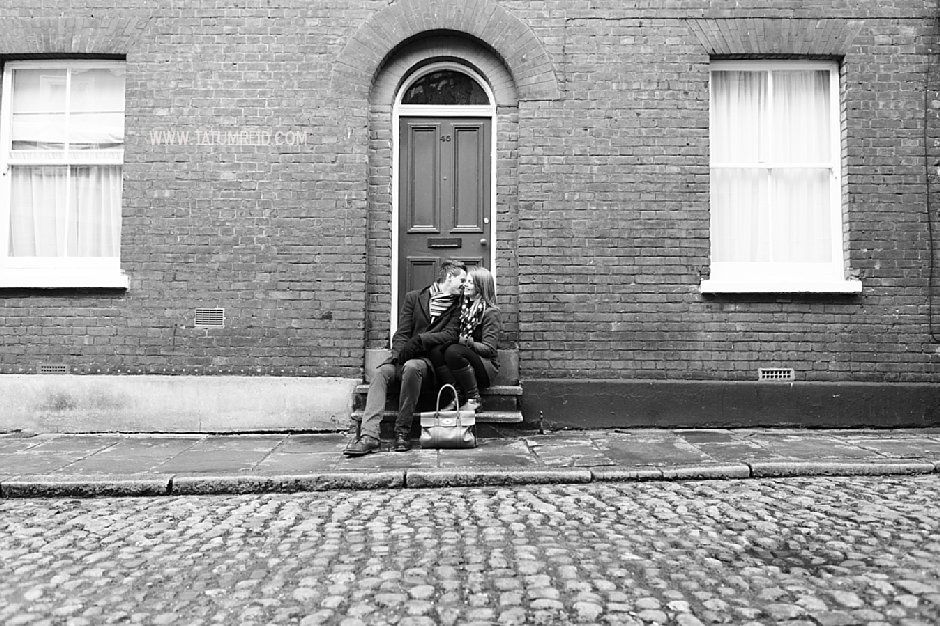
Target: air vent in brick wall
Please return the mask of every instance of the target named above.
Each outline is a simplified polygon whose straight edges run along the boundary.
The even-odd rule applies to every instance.
[[[68,374],[68,366],[65,364],[38,364],[38,374]]]
[[[758,381],[791,381],[795,380],[795,371],[791,368],[758,368]]]
[[[195,327],[200,328],[219,328],[224,327],[224,309],[220,308],[200,308],[195,310]]]

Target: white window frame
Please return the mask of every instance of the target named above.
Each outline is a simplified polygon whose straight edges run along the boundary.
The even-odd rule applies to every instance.
[[[11,165],[81,165],[86,164],[123,165],[124,150],[98,151],[92,150],[52,151],[47,155],[28,155],[18,158],[12,153],[12,105],[13,71],[17,69],[68,69],[66,87],[66,116],[70,114],[70,92],[71,70],[126,67],[124,61],[109,61],[38,60],[34,61],[9,61],[3,65],[2,99],[0,99],[0,288],[128,288],[128,278],[121,270],[119,257],[9,257],[11,179],[9,169]]]
[[[839,63],[827,61],[778,61],[763,60],[759,61],[712,61],[710,65],[710,111],[713,111],[712,71],[756,71],[768,73],[768,92],[773,93],[773,71],[790,70],[828,70],[830,78],[829,90],[830,96],[829,109],[831,134],[830,141],[830,161],[823,163],[717,163],[710,155],[710,171],[717,168],[754,167],[778,168],[787,167],[824,167],[830,170],[830,227],[832,235],[831,261],[824,263],[774,262],[717,262],[712,260],[710,264],[710,278],[701,281],[700,289],[702,293],[861,293],[862,285],[858,279],[847,279],[845,275],[845,257],[843,239],[841,137],[841,97]],[[714,243],[712,239],[711,257],[715,256]]]

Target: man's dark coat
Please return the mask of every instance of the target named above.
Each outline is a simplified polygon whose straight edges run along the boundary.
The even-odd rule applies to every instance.
[[[420,290],[411,291],[406,294],[400,312],[398,326],[392,340],[392,355],[385,363],[405,364],[399,358],[404,347],[413,338],[418,337],[415,347],[416,352],[405,356],[418,357],[426,356],[427,351],[438,345],[448,345],[457,341],[459,337],[460,307],[459,298],[455,297],[451,306],[431,324],[430,313],[430,285]]]

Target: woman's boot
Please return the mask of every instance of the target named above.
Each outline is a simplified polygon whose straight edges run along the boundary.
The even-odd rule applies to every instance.
[[[458,388],[466,400],[460,407],[461,411],[477,412],[481,410],[482,403],[482,399],[479,392],[473,367],[467,366],[453,371],[453,375],[457,382]]]

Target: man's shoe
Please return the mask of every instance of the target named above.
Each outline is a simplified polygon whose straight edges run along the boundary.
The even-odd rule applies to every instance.
[[[397,434],[393,448],[394,451],[399,452],[405,452],[411,450],[411,443],[407,435],[403,434]]]
[[[345,449],[343,453],[347,456],[363,456],[375,451],[380,447],[380,440],[374,437],[365,435],[350,442]]]

